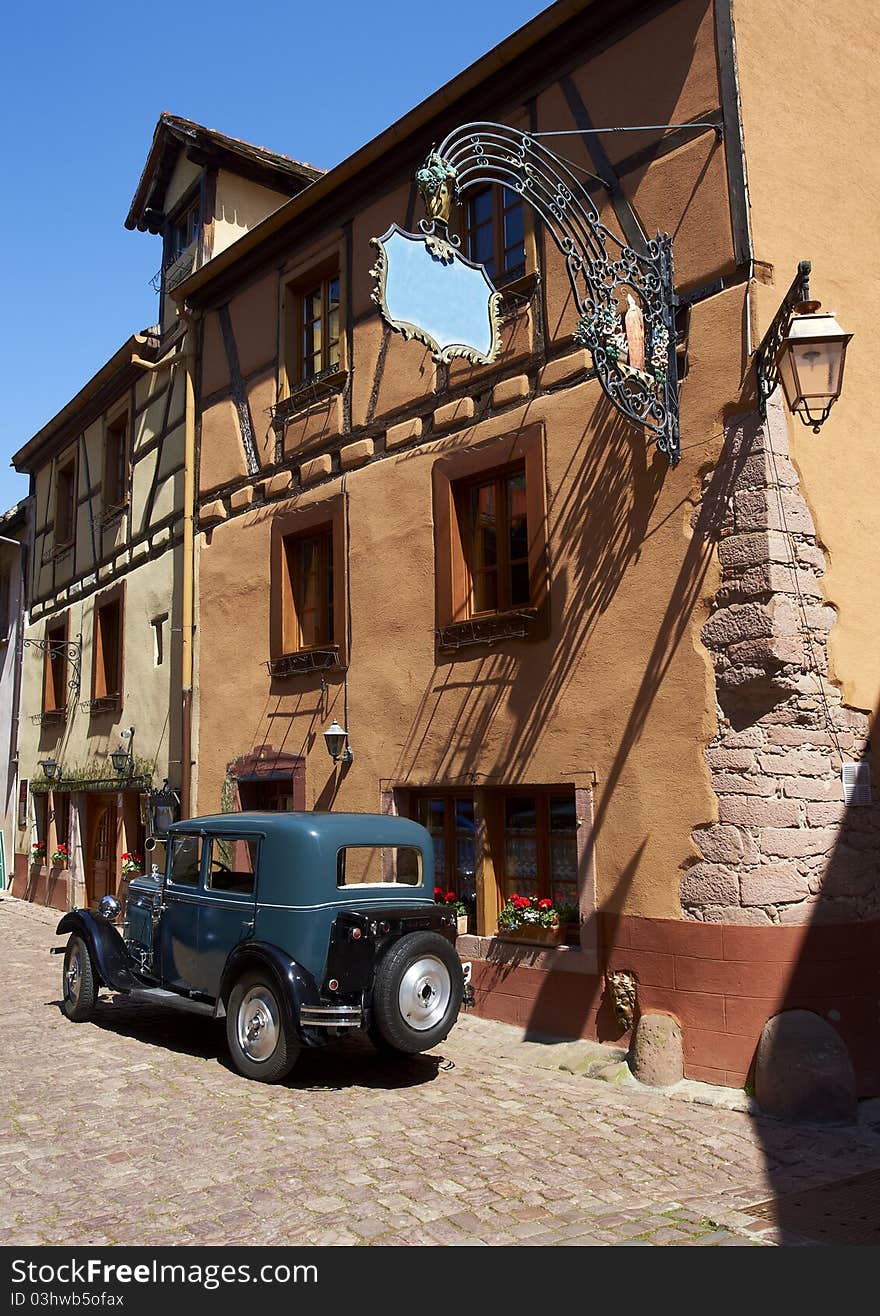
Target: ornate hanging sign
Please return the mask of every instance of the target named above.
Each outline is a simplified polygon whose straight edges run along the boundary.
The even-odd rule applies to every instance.
[[[563,161],[534,137],[504,125],[481,123],[458,127],[434,150],[416,176],[429,219],[421,222],[422,236],[406,233],[394,224],[381,239],[371,239],[379,254],[373,273],[378,281],[372,297],[390,327],[431,347],[438,362],[459,355],[479,364],[495,361],[500,350],[499,295],[484,269],[460,255],[459,240],[447,231],[453,202],[470,187],[495,183],[513,190],[536,211],[563,257],[579,315],[576,339],[590,350],[598,381],[615,408],[634,424],[645,427],[674,466],[680,458],[678,388],[675,348],[675,300],[670,236],[659,233],[639,251],[625,243],[603,224],[591,198]]]
[[[389,326],[407,339],[414,338],[429,346],[436,362],[445,364],[458,355],[475,364],[487,364],[497,359],[500,349],[500,296],[482,265],[471,261],[460,253],[460,240],[448,232],[450,210],[455,193],[454,180],[434,152],[416,176],[430,220],[421,222],[422,234],[407,233],[394,223],[382,237],[370,239],[378,254],[372,273],[377,283],[371,297]]]

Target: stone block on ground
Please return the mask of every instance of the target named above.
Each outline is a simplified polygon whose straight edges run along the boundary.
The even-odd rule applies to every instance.
[[[643,1013],[638,1021],[629,1059],[630,1068],[636,1079],[645,1084],[656,1087],[668,1087],[680,1081],[683,1076],[683,1050],[681,1025],[673,1016],[659,1013]]]
[[[822,1122],[854,1122],[857,1117],[856,1083],[852,1062],[845,1044],[834,1028],[817,1014],[804,1010],[789,1010],[776,1015],[765,1024],[757,1050],[755,1074],[755,1094],[757,1102],[766,1113],[789,1119]]]

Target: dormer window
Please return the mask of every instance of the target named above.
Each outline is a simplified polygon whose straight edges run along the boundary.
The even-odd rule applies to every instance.
[[[191,246],[198,236],[200,225],[200,200],[196,200],[177,217],[170,222],[166,237],[166,265],[170,265]]]

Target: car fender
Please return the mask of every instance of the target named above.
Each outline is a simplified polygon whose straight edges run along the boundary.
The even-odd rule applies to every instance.
[[[118,930],[103,918],[90,911],[77,909],[64,914],[56,929],[56,935],[77,933],[84,939],[89,950],[93,965],[103,984],[113,990],[128,992],[144,984],[135,973],[128,950]]]
[[[300,1027],[300,1006],[305,1005],[317,1005],[321,1001],[318,988],[311,974],[287,953],[277,946],[270,943],[255,940],[242,942],[235,946],[228,956],[221,980],[220,997],[225,1009],[234,984],[241,974],[251,968],[262,968],[268,971],[279,987],[284,1005],[294,1026]]]

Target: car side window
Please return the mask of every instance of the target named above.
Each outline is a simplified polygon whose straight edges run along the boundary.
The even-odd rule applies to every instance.
[[[171,857],[169,873],[169,880],[176,884],[195,887],[199,885],[202,849],[202,837],[193,835],[178,835],[173,836],[171,843]]]
[[[224,836],[209,839],[210,851],[206,886],[208,890],[246,896],[254,896],[259,848],[259,838]]]

